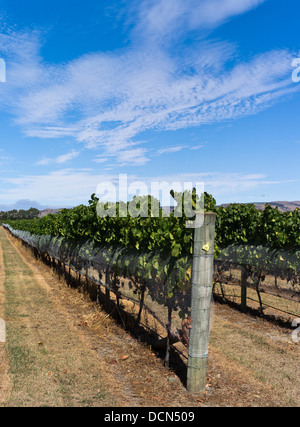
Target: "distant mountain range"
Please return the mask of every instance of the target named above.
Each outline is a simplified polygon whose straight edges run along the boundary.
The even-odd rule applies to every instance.
[[[59,209],[57,208],[50,208],[47,206],[40,205],[38,202],[27,199],[23,199],[25,200],[20,200],[15,203],[11,205],[1,205],[0,203],[0,211],[4,211],[5,212],[15,210],[28,210],[32,208],[35,208],[39,210],[41,214],[40,216],[44,216],[50,213],[55,213],[53,214],[59,213]]]
[[[0,205],[0,211],[10,211],[15,209],[18,210],[27,210],[31,208],[37,208],[40,212],[40,218],[49,214],[58,214],[60,210],[59,208],[48,208],[50,207],[40,205],[38,202],[26,199],[24,200],[20,200],[15,203],[11,205]],[[260,202],[254,203],[257,209],[263,210],[267,203],[273,207],[277,207],[282,212],[286,212],[295,210],[296,208],[300,208],[300,201],[276,201],[272,202]],[[169,206],[163,206],[162,208],[166,213],[170,213],[174,208]],[[226,207],[231,203],[224,203],[220,205]]]
[[[300,208],[300,201],[295,201],[291,202],[287,201],[280,201],[276,202],[269,202],[268,204],[272,206],[273,207],[278,207],[278,209],[282,212],[286,212],[295,210],[296,208]],[[51,214],[55,214],[59,213],[59,209],[45,209],[41,211],[40,217],[42,217],[51,213]],[[162,208],[166,213],[170,213],[174,210],[174,206],[162,206]],[[265,208],[266,203],[254,203],[257,209],[262,210]],[[230,203],[226,204],[222,204],[221,206],[227,207]]]
[[[276,201],[272,202],[262,202],[254,203],[257,209],[263,210],[264,209],[266,204],[268,204],[273,207],[278,207],[279,211],[284,212],[294,211],[296,208],[300,208],[300,201]],[[221,206],[227,207],[231,203],[226,203],[228,204],[222,204]]]
[[[4,211],[19,210],[28,210],[31,208],[35,208],[41,210],[46,208],[46,206],[41,206],[38,202],[27,199],[22,199],[24,200],[19,200],[13,204],[11,205],[1,205],[0,203],[0,211]]]
[[[58,214],[60,211],[60,209],[42,209],[44,210],[40,210],[40,214],[39,217],[41,218],[50,214]]]

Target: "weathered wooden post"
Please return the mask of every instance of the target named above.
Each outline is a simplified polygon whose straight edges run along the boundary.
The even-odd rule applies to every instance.
[[[108,267],[105,272],[105,308],[108,313],[110,312],[110,273],[108,269]]]
[[[189,343],[189,348],[187,378],[187,390],[192,393],[205,392],[207,369],[208,347],[209,340],[212,291],[214,254],[214,246],[216,213],[197,213],[197,215],[204,215],[203,225],[194,231],[194,243],[192,275],[191,328]]]
[[[246,268],[244,267],[242,267],[241,274],[241,310],[242,312],[246,312],[247,308],[247,288],[248,272]]]

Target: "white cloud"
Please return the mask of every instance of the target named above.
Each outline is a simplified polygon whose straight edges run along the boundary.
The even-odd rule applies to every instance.
[[[234,16],[247,12],[265,2],[267,0],[199,0],[201,1],[191,0],[191,7],[189,10],[189,23],[192,28],[196,28],[200,26],[204,26],[213,27],[220,24]],[[189,2],[184,1],[187,8],[189,6]]]
[[[37,162],[36,164],[39,165],[60,164],[63,164],[68,162],[74,159],[79,156],[80,152],[78,151],[72,150],[71,152],[61,155],[55,158],[45,158],[45,157]]]
[[[189,147],[190,150],[197,150],[204,147],[204,144],[200,144],[198,145],[197,145]]]
[[[170,39],[171,44],[155,43],[167,34],[181,34],[190,29],[205,30],[209,27],[219,25],[231,17],[245,12],[261,4],[264,0],[148,0],[141,2],[138,14],[139,20],[134,26],[132,46],[114,53],[92,53],[65,64],[55,65],[44,64],[40,56],[40,37],[38,33],[26,34],[13,32],[0,34],[0,49],[9,55],[8,81],[5,87],[2,106],[14,112],[17,122],[28,136],[43,138],[60,138],[68,136],[83,144],[85,148],[101,148],[104,159],[115,155],[117,164],[145,165],[149,160],[147,148],[140,148],[137,139],[142,132],[149,130],[175,130],[230,120],[256,113],[282,97],[300,89],[300,85],[292,84],[290,76],[292,54],[283,49],[259,55],[248,61],[229,66],[227,61],[237,54],[232,44],[203,38],[197,45],[174,54],[173,35]],[[61,164],[73,158],[75,151],[66,156],[40,159],[39,164]],[[102,162],[99,156],[95,161]]]
[[[55,162],[54,159],[43,157],[43,158],[37,161],[36,164],[36,165],[41,166],[49,165],[50,164],[54,162]]]
[[[267,0],[148,0],[141,3],[140,10],[140,22],[135,31],[140,35],[142,35],[153,42],[161,42],[169,38],[177,37],[187,30],[202,29],[212,28],[221,24],[232,17],[246,12],[256,7]]]
[[[248,174],[250,175],[245,175],[241,178],[244,180],[249,181],[256,180],[254,181],[260,180],[265,178],[265,175],[263,174]]]
[[[48,174],[34,175],[24,175],[17,178],[11,178],[1,179],[2,189],[0,196],[0,202],[13,203],[22,194],[23,198],[32,198],[38,200],[43,204],[49,204],[57,206],[66,206],[83,203],[87,203],[88,199],[91,194],[96,192],[98,184],[102,182],[111,182],[118,186],[119,175],[113,174],[106,174],[84,169],[79,170],[69,169],[62,169]],[[157,177],[146,176],[142,177],[132,174],[128,175],[128,185],[134,181],[144,182],[150,193],[151,189],[151,182],[164,182],[171,183],[178,182],[182,184],[185,182],[200,183],[204,183],[204,190],[209,192],[217,198],[232,199],[242,193],[245,198],[248,191],[258,190],[266,185],[274,186],[279,184],[293,182],[289,180],[284,181],[272,180],[268,176],[261,174],[256,174],[250,175],[246,174],[234,173],[209,172],[207,173],[191,173],[167,175],[162,175]],[[4,189],[7,184],[12,188]]]
[[[147,151],[146,149],[136,148],[138,149],[123,150],[118,153],[118,162],[120,165],[127,166],[141,166],[147,163],[149,160],[146,155]]]
[[[119,56],[91,55],[81,59],[61,70],[64,77],[62,84],[49,86],[24,95],[20,101],[19,108],[20,123],[25,127],[28,135],[45,138],[71,136],[88,148],[103,147],[104,155],[125,152],[139,143],[133,141],[140,133],[150,129],[163,130],[173,130],[236,119],[249,114],[253,114],[267,107],[281,97],[299,89],[297,85],[292,85],[290,78],[290,54],[285,51],[274,51],[257,57],[247,63],[239,64],[230,70],[224,66],[222,71],[218,74],[201,69],[188,76],[181,73],[180,65],[165,53],[158,56],[150,53],[147,57],[142,52],[126,53]],[[70,122],[67,115],[72,113],[75,109],[81,112],[79,120]]]
[[[80,152],[79,151],[75,151],[73,150],[72,152],[62,155],[58,156],[55,160],[56,163],[61,164],[65,163],[79,156]]]
[[[107,157],[98,156],[97,155],[95,159],[93,159],[93,162],[98,163],[104,163],[109,160],[108,159]]]
[[[6,167],[13,161],[13,158],[9,155],[6,152],[6,151],[0,148],[0,165],[2,174],[4,172]]]
[[[54,205],[69,205],[75,203],[87,202],[88,196],[95,192],[100,179],[106,180],[109,178],[102,175],[92,175],[89,171],[83,170],[65,169],[42,175],[24,175],[17,178],[10,178],[3,180],[3,183],[8,183],[12,188],[1,193],[0,200],[5,200],[5,202],[13,201],[18,199],[18,195],[22,194],[25,199],[30,196],[42,203],[48,203]]]
[[[186,147],[188,146],[182,145],[178,146],[168,147],[160,149],[157,151],[158,155],[170,153],[173,153],[178,152],[184,149],[184,148],[188,148]]]
[[[97,155],[93,162],[98,163],[104,163],[108,161],[112,157],[116,157],[115,161],[117,165],[122,166],[140,166],[146,164],[150,160],[147,156],[148,150],[140,148],[136,148],[132,149],[122,149],[117,153],[115,149],[109,150],[103,155]],[[129,146],[136,145],[134,144],[130,144]]]

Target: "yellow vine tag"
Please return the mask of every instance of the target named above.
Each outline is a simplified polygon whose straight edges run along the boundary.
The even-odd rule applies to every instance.
[[[209,243],[208,243],[204,245],[202,249],[203,250],[207,252],[208,250],[209,252],[210,245],[209,247]]]

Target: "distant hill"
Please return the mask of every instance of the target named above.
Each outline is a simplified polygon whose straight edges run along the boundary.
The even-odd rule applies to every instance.
[[[265,208],[266,204],[268,204],[273,207],[278,207],[279,211],[284,212],[288,212],[293,211],[297,208],[299,208],[300,210],[300,201],[276,201],[272,202],[264,202],[254,203],[257,209],[262,210]],[[221,206],[227,207],[231,203],[226,203],[228,204],[222,204]]]
[[[174,211],[174,206],[163,206],[161,207],[164,212],[168,214],[169,214]]]
[[[59,213],[59,209],[54,207],[50,208],[46,204],[46,206],[40,204],[36,201],[28,199],[22,199],[24,200],[19,200],[14,203],[15,204],[8,205],[0,204],[0,211],[5,212],[15,210],[19,211],[20,210],[28,210],[32,208],[38,209],[41,213],[42,217],[50,213]]]
[[[35,208],[39,210],[46,208],[46,205],[45,207],[40,205],[38,202],[27,199],[22,199],[24,200],[19,200],[13,204],[9,205],[0,204],[0,211],[4,211],[5,212],[15,210],[28,210],[32,208]]]
[[[58,214],[60,213],[60,209],[42,209],[44,210],[40,210],[40,213],[39,218],[41,218],[50,214]]]

